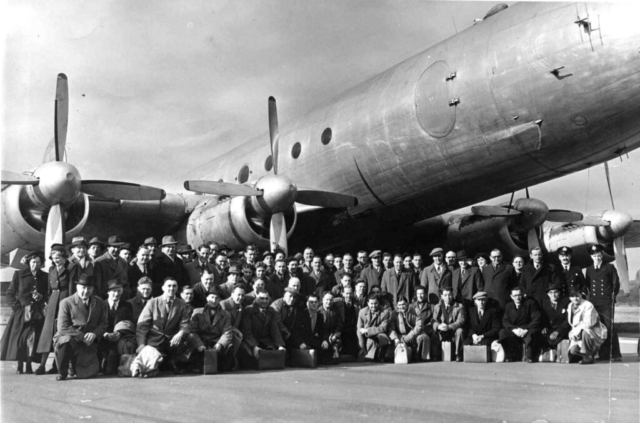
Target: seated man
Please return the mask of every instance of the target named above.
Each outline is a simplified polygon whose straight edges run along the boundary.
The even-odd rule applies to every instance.
[[[104,334],[98,345],[98,349],[101,366],[105,375],[115,375],[120,361],[120,357],[125,354],[135,354],[136,350],[135,336],[133,320],[133,308],[131,304],[125,301],[122,301],[123,287],[121,283],[118,279],[113,279],[108,282],[107,303],[108,308],[107,321],[107,326]],[[127,322],[122,324],[128,326],[128,330],[121,332],[115,330],[116,326],[121,322]]]
[[[464,326],[466,322],[466,312],[463,305],[454,301],[453,296],[453,289],[448,285],[442,288],[440,302],[433,307],[433,312],[431,324],[434,332],[431,336],[431,347],[432,359],[442,359],[441,346],[441,342],[452,342],[455,349],[456,361],[461,362],[463,359]]]
[[[292,349],[311,349],[316,351],[317,358],[320,363],[329,363],[333,355],[333,348],[330,348],[324,328],[324,315],[319,312],[319,300],[314,291],[309,297],[307,301],[307,308],[303,308],[299,310],[295,324],[294,330],[298,335],[302,342],[300,346],[292,346]]]
[[[140,278],[137,282],[137,291],[135,297],[127,301],[132,305],[132,321],[135,327],[137,323],[139,317],[147,303],[152,297],[153,282],[151,278],[145,276]]]
[[[262,289],[256,290],[256,300],[252,305],[246,308],[243,314],[241,325],[242,329],[243,339],[239,353],[239,357],[245,366],[253,366],[259,358],[259,354],[262,349],[274,350],[273,349],[285,350],[285,344],[280,332],[276,319],[276,311],[269,307],[270,301],[268,292]]]
[[[554,349],[563,339],[568,339],[568,335],[571,328],[567,316],[567,309],[571,303],[568,297],[561,297],[561,288],[556,284],[552,284],[547,287],[547,298],[544,298],[542,306],[542,337],[543,344]]]
[[[406,297],[402,296],[397,296],[397,309],[392,314],[390,322],[390,339],[394,342],[396,346],[403,343],[412,348],[413,352],[413,356],[417,358],[417,361],[427,361],[429,356],[430,348],[430,342],[428,337],[423,330],[423,321],[413,310],[409,308],[409,303]]]
[[[305,349],[301,347],[304,342],[297,329],[297,324],[299,307],[297,301],[299,296],[292,288],[286,287],[283,298],[276,299],[270,306],[276,313],[276,322],[285,343],[286,348]]]
[[[152,346],[162,354],[168,356],[169,360],[162,361],[168,368],[178,373],[176,362],[183,361],[193,348],[188,340],[190,315],[184,301],[176,296],[178,289],[178,282],[172,277],[167,277],[162,285],[163,295],[149,300],[138,320],[136,331],[136,337],[138,345],[138,353],[146,346]]]
[[[432,309],[431,305],[427,300],[426,288],[420,285],[415,288],[415,301],[409,305],[409,309],[411,310],[422,319],[423,325],[423,330],[426,334],[430,336],[432,331],[431,323],[432,317]]]
[[[340,354],[350,356],[355,359],[358,355],[359,351],[359,340],[357,326],[358,322],[358,318],[361,308],[355,303],[353,290],[350,286],[344,289],[341,299],[335,299],[332,306],[337,307],[342,323],[342,329],[340,333],[340,337],[341,345],[338,343]],[[325,297],[323,297],[323,309],[324,307]]]
[[[55,353],[56,362],[59,363],[59,374],[55,380],[62,381],[68,378],[70,360],[76,363],[75,368],[77,375],[94,376],[98,374],[98,344],[107,326],[107,307],[101,299],[92,295],[94,288],[93,278],[82,274],[76,284],[76,293],[60,302],[57,323],[57,332],[54,337]],[[80,356],[83,360],[77,360]]]
[[[204,307],[207,303],[208,294],[213,286],[215,286],[215,274],[207,269],[204,269],[200,278],[200,280],[197,284],[193,285],[193,299],[192,304],[194,308],[200,308]]]
[[[221,301],[220,305],[231,317],[231,323],[232,327],[231,331],[234,355],[238,352],[242,341],[241,322],[244,308],[243,301],[245,294],[245,287],[243,283],[237,283],[231,294],[231,297],[225,300]]]
[[[520,349],[523,341],[526,347],[526,361],[532,363],[537,351],[542,323],[542,317],[537,302],[532,298],[523,299],[523,288],[516,286],[511,289],[511,294],[512,302],[506,304],[503,319],[503,329],[501,329],[499,336],[499,341],[505,349],[506,361],[519,361],[520,357]]]
[[[580,359],[579,364],[592,364],[596,353],[607,338],[607,333],[606,326],[600,321],[598,312],[590,302],[583,299],[582,293],[579,288],[574,287],[570,293],[570,298],[571,304],[568,309],[568,320],[572,328],[569,334],[570,343],[569,348],[569,356],[572,361]]]
[[[330,362],[339,351],[342,344],[343,318],[338,308],[339,304],[334,303],[334,296],[329,292],[324,292],[322,299],[322,304],[319,311],[323,318],[324,340],[326,343],[327,354],[324,354],[322,358]],[[348,287],[349,294],[353,288]],[[341,304],[344,309],[345,304],[343,301]],[[323,342],[323,349],[325,346]],[[344,296],[345,291],[343,291]]]
[[[218,372],[231,371],[235,365],[235,358],[231,332],[233,328],[231,321],[231,315],[220,307],[220,288],[216,285],[207,296],[207,306],[195,309],[191,318],[190,325],[190,332],[192,335],[192,341],[198,353],[195,359],[197,368],[201,369],[204,363],[204,353],[205,349],[215,349],[218,355]]]
[[[469,325],[468,330],[467,337],[464,341],[464,345],[490,345],[498,339],[501,323],[499,315],[499,310],[495,308],[487,308],[486,303],[488,299],[488,293],[481,291],[476,293],[473,297],[475,305],[469,309],[468,316]]]
[[[387,333],[390,319],[390,311],[380,308],[380,301],[377,294],[371,293],[368,298],[368,306],[359,312],[357,326],[357,333],[360,351],[358,358],[360,360],[366,359],[383,362],[386,356],[386,351],[390,343]]]

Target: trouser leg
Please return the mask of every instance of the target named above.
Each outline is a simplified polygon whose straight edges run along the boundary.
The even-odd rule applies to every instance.
[[[68,376],[69,365],[70,361],[75,359],[75,352],[70,342],[68,342],[56,346],[55,351],[55,360],[58,364],[59,374],[63,376]]]
[[[601,321],[607,329],[607,338],[604,343],[600,346],[599,353],[600,358],[607,359],[611,357],[616,358],[620,358],[621,356],[619,340],[617,333],[614,326],[614,317],[615,311],[613,302],[605,304],[594,304],[595,307]]]

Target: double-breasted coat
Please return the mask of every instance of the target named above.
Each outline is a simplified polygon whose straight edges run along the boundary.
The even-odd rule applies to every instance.
[[[391,295],[393,299],[393,305],[395,306],[398,301],[398,297],[403,296],[410,302],[413,296],[414,284],[414,276],[411,271],[401,271],[399,274],[394,268],[384,273],[382,280],[381,290]]]
[[[48,277],[49,284],[47,297],[48,297],[44,323],[37,348],[37,353],[46,353],[50,352],[53,345],[53,339],[57,329],[56,323],[58,316],[60,302],[71,295],[70,290],[72,285],[71,274],[67,268],[68,263],[65,263],[60,270],[54,265],[50,267]]]
[[[489,298],[496,300],[500,305],[503,310],[510,299],[510,291],[513,286],[518,286],[518,282],[515,270],[511,265],[502,263],[497,266],[490,265],[484,266],[482,273],[484,286],[480,288],[487,293]]]

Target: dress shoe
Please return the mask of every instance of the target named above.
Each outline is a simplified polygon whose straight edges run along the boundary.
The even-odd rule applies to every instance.
[[[46,372],[48,374],[56,374],[58,373],[58,369],[55,367],[53,367]]]
[[[44,375],[46,372],[45,367],[43,366],[39,366],[35,371],[35,375]]]
[[[622,357],[615,357],[611,360],[615,362],[620,362],[622,361]]]
[[[34,372],[31,365],[29,364],[27,364],[25,370],[25,374],[33,374]]]
[[[583,365],[592,364],[594,363],[594,359],[592,357],[588,356],[585,355],[583,359],[579,361],[579,364]]]
[[[456,357],[456,362],[462,362],[463,360],[463,358],[459,356]]]
[[[23,374],[23,371],[22,366],[18,367],[16,370],[16,374]]]
[[[531,358],[527,358],[527,363],[533,363],[533,359]]]
[[[57,381],[63,381],[67,379],[67,375],[58,375],[56,378]]]

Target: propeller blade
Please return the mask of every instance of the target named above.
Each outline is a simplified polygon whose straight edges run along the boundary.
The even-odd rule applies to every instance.
[[[589,216],[584,216],[582,220],[578,221],[572,222],[573,225],[578,226],[610,226],[610,222],[607,221],[597,217]]]
[[[278,149],[279,141],[278,122],[276,101],[274,97],[270,96],[268,102],[269,133],[270,135],[271,148],[273,168],[274,175],[278,175]]]
[[[628,265],[624,243],[624,237],[619,237],[615,239],[613,244],[615,257],[616,266],[620,279],[621,287],[627,296],[630,294],[629,277],[629,272]]]
[[[510,210],[502,206],[482,205],[477,206],[473,206],[471,209],[472,213],[477,216],[491,217],[514,216],[520,215],[522,213],[520,211],[513,209]]]
[[[140,201],[160,201],[166,197],[166,192],[158,188],[142,185],[124,182],[101,180],[83,180],[81,187],[81,191],[86,194],[92,195],[103,198],[119,200]]]
[[[354,196],[343,194],[316,190],[298,189],[296,198],[296,202],[307,205],[329,208],[346,208],[356,206],[358,203],[358,199]]]
[[[62,73],[58,74],[56,91],[55,110],[55,161],[63,161],[66,146],[66,142],[68,123],[69,108],[68,83],[66,75]]]
[[[270,223],[270,241],[271,251],[274,252],[277,248],[282,249],[285,253],[286,257],[288,253],[287,236],[287,232],[284,215],[283,213],[276,213],[272,215]]]
[[[605,161],[604,164],[605,171],[608,189],[609,194],[610,196],[612,207],[615,210],[614,200],[613,197],[611,185],[610,174],[609,169],[608,162]]]
[[[582,213],[566,210],[549,210],[546,220],[554,222],[569,223],[583,220],[584,217]]]
[[[624,236],[624,242],[626,248],[640,248],[640,220],[634,220],[630,228]]]
[[[62,207],[59,203],[50,208],[49,213],[47,218],[45,240],[45,257],[50,257],[51,247],[54,244],[60,244],[65,245],[65,233],[66,235],[64,213]]]
[[[22,185],[38,185],[39,179],[34,177],[9,171],[3,170],[1,172],[1,184]]]
[[[184,186],[186,190],[196,192],[214,195],[229,196],[263,196],[263,191],[254,188],[248,185],[243,185],[239,184],[200,180],[184,181]]]
[[[537,247],[540,247],[540,243],[537,232],[536,232],[535,228],[533,228],[528,231],[527,239],[527,243],[530,250]]]

